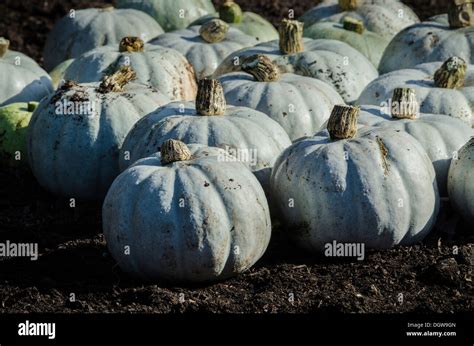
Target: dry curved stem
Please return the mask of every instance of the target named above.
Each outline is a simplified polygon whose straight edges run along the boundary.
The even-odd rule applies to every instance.
[[[129,36],[127,37],[122,38],[119,44],[119,51],[122,52],[130,52],[128,53],[137,52],[143,52],[145,43],[144,42],[141,38]]]
[[[248,57],[243,60],[241,67],[243,71],[252,75],[259,82],[271,82],[278,81],[280,77],[280,71],[277,65],[272,62],[270,58],[264,55],[260,54],[256,54]]]
[[[293,54],[304,51],[303,34],[304,23],[294,20],[283,19],[279,27],[279,45],[280,51],[284,54]]]
[[[164,165],[179,161],[185,161],[190,160],[192,156],[190,150],[184,142],[178,140],[168,139],[160,146],[161,162]]]
[[[200,35],[206,42],[211,43],[215,43],[220,42],[225,39],[227,33],[229,29],[229,25],[222,20],[218,19],[214,19],[202,25],[199,30]]]
[[[198,84],[198,90],[196,100],[196,110],[199,115],[206,116],[217,116],[225,114],[226,106],[226,101],[224,95],[224,91],[221,84],[218,80],[214,79],[201,79]]]
[[[462,58],[456,57],[451,57],[443,63],[443,65],[435,72],[434,77],[434,83],[436,87],[443,88],[453,89],[460,88],[464,86],[464,81],[467,68],[467,64]]]
[[[360,109],[359,107],[350,106],[342,105],[336,105],[333,109],[327,124],[327,128],[329,132],[331,139],[336,140],[353,138],[357,132],[357,120],[359,115]]]
[[[124,86],[132,80],[136,78],[136,74],[134,70],[129,66],[122,66],[118,71],[111,75],[104,77],[98,89],[98,92],[102,93],[115,92],[119,92],[123,91]]]

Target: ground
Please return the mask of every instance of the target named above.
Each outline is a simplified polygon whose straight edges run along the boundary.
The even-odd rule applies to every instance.
[[[362,312],[457,312],[473,310],[472,247],[474,236],[466,223],[458,218],[445,202],[436,228],[424,243],[411,247],[400,247],[387,251],[369,251],[364,261],[334,260],[313,257],[294,248],[286,239],[284,230],[276,229],[267,253],[255,267],[237,278],[206,286],[178,288],[135,281],[122,274],[108,253],[101,232],[100,205],[78,202],[75,208],[70,208],[68,200],[56,198],[42,190],[30,174],[1,170],[0,175],[0,241],[25,242],[39,242],[41,257],[36,261],[21,259],[5,259],[0,262],[0,312],[173,312],[196,311],[223,312]],[[53,23],[71,8],[82,8],[105,3],[97,1],[28,1],[4,0],[0,5],[0,32],[12,39],[12,48],[27,53],[41,63],[41,51],[47,33],[52,27]],[[264,14],[275,22],[292,7],[298,16],[317,1],[301,1],[241,0],[242,7]],[[416,12],[423,18],[442,12],[443,6],[431,6],[428,1],[416,1]]]

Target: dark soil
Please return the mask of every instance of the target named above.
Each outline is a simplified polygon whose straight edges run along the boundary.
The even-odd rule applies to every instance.
[[[137,282],[122,274],[107,251],[101,231],[100,205],[77,203],[76,208],[70,208],[68,200],[58,199],[43,191],[30,175],[22,173],[0,171],[0,241],[39,243],[41,256],[36,262],[25,259],[5,259],[0,262],[0,313],[25,312],[171,312],[198,311],[221,312],[419,312],[424,313],[473,311],[472,267],[474,235],[446,204],[435,230],[423,244],[411,247],[401,247],[388,251],[369,251],[364,261],[333,261],[309,256],[292,247],[280,230],[276,230],[266,255],[255,267],[239,277],[209,286],[180,288]],[[82,8],[105,3],[97,1],[30,1],[4,0],[0,5],[0,32],[12,40],[12,48],[25,52],[40,61],[41,51],[46,35],[55,21],[71,8]],[[241,0],[243,7],[259,12],[277,22],[291,7],[299,16],[316,1],[289,0],[285,1]],[[439,7],[431,7],[426,11],[429,1],[418,1],[417,11],[423,18],[442,11]],[[73,292],[76,301],[69,300]]]

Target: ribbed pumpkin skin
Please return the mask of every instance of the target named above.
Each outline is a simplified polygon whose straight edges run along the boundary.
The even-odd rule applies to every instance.
[[[248,35],[253,37],[260,43],[278,39],[279,35],[277,30],[271,23],[261,16],[255,13],[251,12],[243,12],[242,17],[242,21],[239,23],[227,23],[237,29]],[[214,14],[206,15],[193,22],[190,26],[197,25],[201,25],[213,19],[219,18],[219,13]]]
[[[185,55],[189,62],[193,65],[197,78],[201,79],[212,75],[219,64],[230,54],[245,47],[253,46],[259,42],[256,39],[243,33],[239,30],[231,27],[227,33],[225,40],[215,43],[209,43],[202,39],[199,33],[200,26],[192,26],[191,28],[166,33],[155,38],[149,43],[174,49]]]
[[[350,140],[332,141],[325,131],[313,137],[296,142],[279,156],[272,173],[271,186],[274,203],[278,204],[282,219],[288,228],[289,234],[301,247],[324,256],[324,244],[332,242],[360,242],[365,243],[366,248],[390,248],[398,244],[405,245],[412,244],[422,240],[434,225],[439,207],[439,199],[433,167],[429,158],[419,143],[407,134],[387,129],[371,129]],[[379,136],[388,152],[386,158],[387,170],[385,170],[381,147],[377,141]]]
[[[434,85],[433,77],[435,72],[442,64],[442,62],[433,62],[419,65],[412,69],[404,69],[391,72],[381,76],[373,81],[364,89],[357,102],[358,104],[367,105],[375,105],[379,106],[383,103],[388,101],[392,97],[394,88],[411,88],[415,89],[418,102],[420,106],[420,112],[432,114],[444,114],[460,119],[469,125],[474,125],[474,65],[469,65],[466,73],[465,86],[459,89],[453,89],[439,88]]]
[[[281,125],[292,140],[311,135],[319,131],[324,122],[328,119],[334,105],[345,103],[339,94],[329,85],[319,80],[292,74],[282,74],[278,81],[270,82],[258,82],[249,74],[241,72],[236,72],[221,76],[219,79],[224,89],[227,102],[236,106],[245,107],[257,110],[266,114]]]
[[[427,153],[433,164],[435,169],[439,192],[442,197],[447,197],[447,192],[448,172],[453,156],[457,155],[457,151],[474,135],[474,130],[465,125],[462,121],[445,115],[421,114],[414,120],[398,120],[394,119],[380,108],[375,106],[362,106],[358,120],[359,125],[387,128],[407,133],[413,137],[420,143]]]
[[[194,103],[188,102],[173,102],[149,114],[137,122],[125,139],[120,156],[120,166],[122,170],[137,160],[149,156],[158,150],[163,142],[169,139],[176,139],[188,143],[196,143],[216,147],[227,148],[235,148],[245,150],[256,150],[256,165],[252,166],[249,161],[243,163],[252,170],[267,192],[268,182],[273,164],[278,155],[292,143],[284,129],[277,123],[264,114],[250,108],[228,106],[225,115],[219,116],[202,116],[197,114]],[[130,153],[130,160],[126,160],[126,152]]]
[[[304,14],[300,19],[308,27],[317,22],[327,21],[332,22],[341,22],[347,16],[363,21],[367,29],[389,39],[408,26],[419,22],[417,15],[407,6],[397,0],[359,0],[360,6],[354,11],[343,11],[338,4],[338,0],[325,0]],[[401,10],[403,14],[402,18],[399,15]]]
[[[474,144],[474,139],[472,139],[460,149],[458,154],[458,158],[452,160],[448,178],[448,189],[450,200],[456,211],[460,213],[464,219],[472,225],[474,224]]]
[[[305,52],[289,55],[284,55],[280,52],[278,40],[260,44],[254,47],[246,48],[230,54],[219,66],[213,76],[218,77],[226,73],[240,71],[240,65],[235,63],[236,60],[242,62],[244,58],[257,54],[262,54],[268,56],[285,72],[293,73],[321,80],[333,86],[347,103],[356,101],[362,91],[368,83],[378,77],[378,72],[371,62],[359,52],[345,43],[333,40],[318,40],[304,39]]]
[[[46,72],[32,59],[22,53],[14,51],[7,51],[3,57],[0,57],[0,74],[2,77],[0,83],[0,107],[12,103],[36,101],[40,101],[44,97],[51,93],[54,89],[50,78]]]
[[[171,31],[185,28],[195,20],[210,13],[214,13],[216,11],[211,1],[209,0],[148,0],[144,1],[128,0],[118,0],[116,5],[120,8],[133,8],[144,12],[152,16],[161,26],[166,31]]]
[[[178,162],[163,166],[158,155],[140,160],[120,175],[114,182],[108,193],[103,206],[103,218],[104,232],[110,252],[125,272],[150,280],[169,281],[175,283],[195,283],[219,280],[233,276],[248,269],[264,254],[271,236],[271,224],[268,206],[264,192],[255,177],[240,162],[221,162],[214,149],[204,148],[198,145],[188,145],[194,158],[188,161]],[[125,255],[125,246],[129,246],[130,255]]]
[[[72,19],[68,14],[57,22],[48,36],[43,53],[45,67],[49,71],[62,62],[71,58],[75,58],[92,49],[109,44],[118,44],[123,37],[128,36],[137,36],[147,41],[160,34],[163,33],[163,29],[152,18],[143,12],[131,9],[122,9],[106,10],[93,8],[93,9],[76,10]]]
[[[75,59],[67,69],[64,78],[68,80],[73,80],[81,83],[94,82],[101,80],[103,76],[112,70],[114,71],[121,66],[130,65],[136,74],[136,78],[135,82],[153,86],[166,96],[172,101],[179,100],[194,100],[196,96],[197,90],[196,78],[192,67],[183,55],[172,49],[149,45],[145,45],[144,52],[137,52],[131,53],[123,52],[119,52],[118,46],[106,46],[97,48],[86,53]]]
[[[437,16],[434,21],[423,22],[409,27],[399,33],[389,44],[382,58],[379,68],[381,74],[401,69],[412,68],[417,65],[430,62],[444,61],[453,56],[457,56],[463,59],[470,64],[474,64],[474,27],[468,27],[460,29],[450,29],[448,23],[447,16]]]
[[[28,153],[30,166],[38,182],[46,189],[55,194],[73,198],[86,199],[99,199],[103,198],[114,178],[120,173],[118,159],[119,150],[125,137],[136,121],[141,117],[169,101],[166,97],[157,91],[145,86],[131,83],[120,93],[112,93],[100,94],[96,90],[100,83],[82,84],[69,90],[59,90],[53,95],[43,100],[31,118],[28,133]],[[93,114],[89,115],[79,111],[71,114],[57,114],[57,102],[70,101],[78,91],[83,91],[83,100],[90,100],[95,103],[95,109]]]
[[[354,48],[361,53],[376,67],[378,67],[384,51],[391,40],[371,31],[366,30],[361,34],[343,28],[342,24],[329,22],[320,22],[304,28],[304,37],[315,39],[326,39],[342,41]]]

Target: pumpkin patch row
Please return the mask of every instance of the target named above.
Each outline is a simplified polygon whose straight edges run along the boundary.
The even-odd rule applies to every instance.
[[[449,199],[453,207],[468,223],[474,224],[474,146],[473,41],[473,3],[453,1],[446,15],[421,22],[408,6],[393,0],[324,0],[299,19],[284,18],[277,29],[260,15],[243,11],[237,3],[228,0],[217,11],[209,0],[118,1],[117,8],[71,10],[50,32],[44,51],[44,64],[49,74],[28,56],[9,50],[9,40],[0,38],[0,70],[10,77],[0,80],[0,156],[2,166],[31,171],[41,186],[54,195],[103,202],[103,230],[110,253],[125,272],[143,279],[184,283],[217,281],[237,275],[254,265],[267,250],[276,221],[295,244],[316,256],[323,256],[325,243],[363,243],[368,248],[383,249],[420,242],[433,230],[443,199]]]

